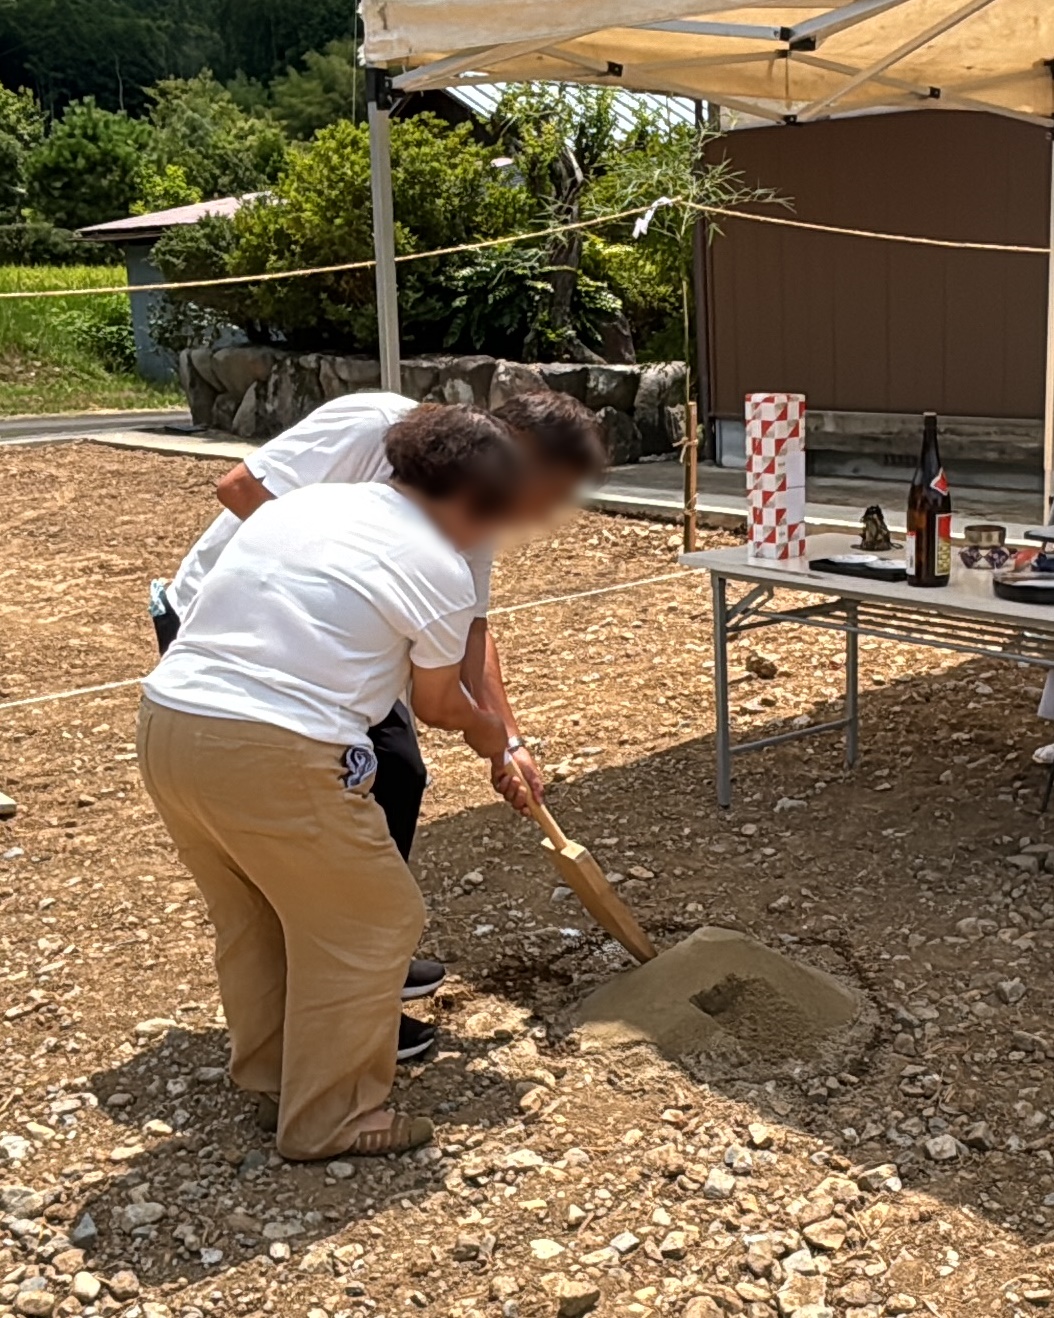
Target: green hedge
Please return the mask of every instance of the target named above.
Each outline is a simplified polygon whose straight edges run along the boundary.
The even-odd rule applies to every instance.
[[[120,251],[109,245],[83,241],[70,231],[42,222],[21,222],[0,225],[0,266],[8,265],[59,266],[119,264],[121,259]]]

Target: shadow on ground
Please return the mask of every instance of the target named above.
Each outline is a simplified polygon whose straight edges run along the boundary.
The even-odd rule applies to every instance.
[[[738,760],[734,808],[720,812],[713,799],[713,739],[700,738],[626,765],[598,768],[551,791],[550,803],[567,832],[592,848],[659,945],[668,946],[705,923],[730,926],[854,983],[875,1011],[868,1042],[837,1069],[767,1067],[760,1057],[745,1071],[692,1055],[658,1060],[649,1049],[626,1049],[590,1059],[601,1085],[592,1096],[591,1119],[617,1094],[690,1106],[718,1098],[744,1104],[759,1117],[818,1135],[839,1149],[834,1166],[896,1164],[907,1183],[1014,1230],[1029,1241],[1046,1237],[1054,1218],[1043,1202],[1054,1190],[1045,1112],[1054,1105],[1046,1011],[1054,985],[1049,946],[1054,910],[1040,850],[1050,826],[1036,814],[1043,771],[1025,766],[1029,710],[1012,677],[978,700],[976,686],[995,680],[980,660],[863,696],[861,762],[848,773],[835,737],[792,744]],[[416,855],[432,914],[428,948],[447,959],[453,978],[432,1009],[444,1030],[436,1059],[401,1074],[396,1099],[438,1118],[441,1148],[399,1160],[369,1160],[339,1180],[320,1166],[282,1164],[254,1124],[252,1108],[222,1077],[226,1049],[221,1032],[171,1032],[90,1081],[104,1111],[130,1134],[119,1162],[71,1176],[70,1222],[89,1212],[100,1228],[97,1267],[114,1268],[131,1256],[144,1284],[173,1285],[209,1271],[209,1222],[222,1215],[227,1232],[220,1269],[290,1240],[298,1250],[355,1222],[366,1232],[371,1214],[405,1200],[442,1202],[444,1181],[470,1155],[474,1129],[524,1131],[538,1112],[523,1106],[535,1072],[555,1083],[582,1064],[569,1013],[588,990],[630,964],[556,885],[531,828],[497,804],[437,819],[422,830]],[[156,1193],[191,1223],[180,1250],[143,1253],[113,1223],[136,1197],[150,1205]],[[957,1143],[953,1159],[934,1162],[926,1143],[946,1134]],[[151,1116],[162,1141],[148,1150],[136,1147]],[[785,730],[779,719],[760,729],[755,714],[751,735]],[[1020,997],[999,987],[1017,978],[1028,987]],[[345,1259],[352,1288],[357,1245]],[[209,1204],[196,1233],[195,1203]]]
[[[298,1251],[309,1250],[311,1242],[358,1223],[365,1228],[371,1216],[389,1206],[440,1192],[448,1171],[433,1148],[406,1157],[311,1164],[285,1163],[274,1150],[273,1137],[258,1128],[254,1097],[234,1090],[226,1079],[227,1041],[222,1030],[189,1031],[176,1028],[146,1045],[123,1064],[90,1077],[90,1088],[115,1124],[115,1143],[109,1170],[80,1168],[71,1176],[81,1191],[66,1208],[71,1229],[88,1214],[98,1228],[99,1240],[93,1251],[96,1269],[104,1272],[131,1265],[145,1286],[179,1282],[239,1263],[285,1242]],[[488,1040],[463,1041],[448,1034],[425,1063],[400,1069],[396,1094],[410,1094],[417,1110],[431,1112],[439,1124],[502,1126],[519,1116],[514,1082],[487,1064]],[[142,1255],[134,1246],[137,1235],[145,1244],[162,1216],[158,1200],[179,1210],[181,1249],[162,1257]],[[217,1218],[225,1232],[221,1257],[214,1256]],[[352,1246],[346,1262],[353,1265],[356,1251]]]

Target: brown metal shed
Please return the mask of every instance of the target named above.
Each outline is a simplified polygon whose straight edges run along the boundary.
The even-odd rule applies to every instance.
[[[741,418],[743,394],[760,389],[803,391],[813,414],[818,410],[891,416],[931,410],[958,418],[1036,418],[1036,464],[1044,396],[1046,265],[1045,256],[945,250],[730,221],[710,249],[713,413],[719,418]],[[1051,164],[1048,132],[1038,126],[985,114],[951,112],[899,113],[734,131],[710,148],[717,157],[728,157],[749,183],[772,188],[792,203],[787,215],[824,224],[958,240],[1047,246]]]

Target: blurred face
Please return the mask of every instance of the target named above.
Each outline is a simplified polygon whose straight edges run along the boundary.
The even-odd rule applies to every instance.
[[[433,518],[446,537],[458,550],[465,551],[496,538],[501,530],[509,523],[510,514],[494,515],[480,515],[466,499],[455,497],[434,502],[431,509]]]
[[[546,522],[574,502],[581,481],[577,474],[568,468],[548,466],[531,468],[519,491],[510,520],[519,524]]]

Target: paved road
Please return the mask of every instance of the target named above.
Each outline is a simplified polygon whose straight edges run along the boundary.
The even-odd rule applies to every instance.
[[[188,427],[192,424],[190,414],[186,409],[173,408],[153,411],[138,410],[0,418],[0,442],[13,439],[85,436],[113,431],[152,430],[169,426]]]
[[[135,411],[0,419],[0,442],[42,443],[91,436],[126,447],[238,461],[255,447],[217,434],[177,433],[192,424],[189,412],[179,408],[149,412]],[[903,534],[907,483],[846,478],[812,477],[808,481],[806,517],[809,522],[818,527],[858,528],[864,507],[877,501],[884,507],[891,530]],[[614,468],[606,482],[586,499],[587,505],[615,512],[640,514],[678,519],[682,505],[683,472],[679,462],[654,462]],[[964,487],[953,488],[954,534],[960,535],[963,524],[970,521],[997,521],[1007,525],[1010,541],[1018,541],[1023,528],[1040,521],[1041,497],[1036,493]],[[700,466],[698,507],[704,524],[739,526],[746,514],[745,479],[743,471]]]
[[[865,507],[875,502],[883,506],[890,529],[903,534],[908,483],[857,478],[808,477],[806,519],[816,525],[858,527]],[[663,461],[616,467],[593,498],[594,505],[617,512],[672,513],[683,508],[683,473],[680,463]],[[961,526],[970,521],[998,522],[1013,527],[1036,525],[1041,519],[1042,496],[1037,493],[952,485],[955,535],[961,534]],[[741,522],[746,509],[744,471],[700,466],[698,476],[698,505],[704,520]]]

